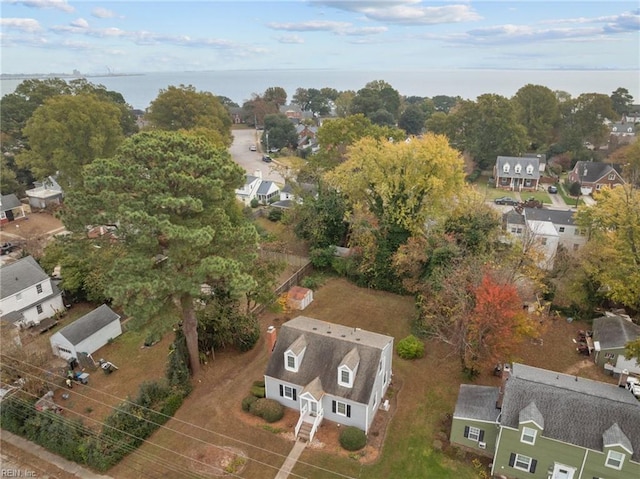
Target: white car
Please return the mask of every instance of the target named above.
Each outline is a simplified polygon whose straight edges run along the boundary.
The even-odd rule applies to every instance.
[[[637,378],[631,377],[630,376],[627,380],[627,389],[632,392],[632,393],[635,397],[640,399],[640,382]]]
[[[257,151],[257,149],[256,145],[251,145],[249,149],[251,150],[249,151]]]

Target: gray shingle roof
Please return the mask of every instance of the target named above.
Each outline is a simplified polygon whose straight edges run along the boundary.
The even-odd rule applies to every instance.
[[[103,304],[97,308],[60,330],[59,333],[74,345],[78,344],[82,341],[112,322],[120,319],[120,316],[113,311],[109,306]]]
[[[603,443],[604,447],[607,447],[619,445],[621,446],[631,453],[633,452],[633,448],[629,439],[623,432],[618,424],[614,423],[612,426],[603,433]]]
[[[0,207],[1,211],[8,211],[15,208],[21,206],[21,203],[15,194],[10,194],[6,195],[2,195],[0,198]]]
[[[275,347],[266,369],[265,375],[304,387],[318,377],[326,393],[364,404],[368,403],[371,396],[382,349],[393,341],[392,337],[359,329],[326,322],[303,316],[299,316],[283,324],[279,331]],[[361,359],[352,389],[338,385],[338,368],[346,356],[355,346]],[[308,345],[297,373],[288,371],[284,368],[284,354],[301,335],[303,334]]]
[[[532,421],[543,429],[544,429],[544,419],[542,415],[533,401],[520,411],[519,418],[519,422],[520,424]]]
[[[271,187],[275,185],[277,189],[277,184],[276,186],[274,182],[270,181],[262,181],[257,191],[258,196],[259,195],[266,195],[270,193]]]
[[[499,388],[495,387],[461,384],[454,413],[454,417],[473,419],[478,420],[496,422],[500,412],[496,407],[496,402],[498,398]]]
[[[519,157],[498,156],[496,163],[496,174],[498,177],[515,178],[522,178],[539,179],[540,175],[539,168],[539,160],[536,156],[535,158]],[[522,168],[520,173],[516,173],[515,168],[518,163]],[[504,164],[508,164],[510,168],[508,172],[504,171]],[[527,173],[527,168],[529,165],[533,167],[532,173]]]
[[[11,296],[49,278],[32,256],[28,256],[13,263],[7,265],[0,268],[0,297],[3,299]]]
[[[574,226],[574,212],[569,210],[555,210],[539,208],[524,208],[523,213],[526,220],[543,221],[548,221],[554,224]]]
[[[596,450],[603,450],[603,436],[617,422],[622,433],[629,439],[633,452],[633,461],[640,461],[640,404],[629,391],[611,384],[604,383],[518,364],[513,364],[511,376],[506,383],[501,419],[501,425],[518,428],[520,414],[533,400],[544,419],[545,425],[542,436]]]
[[[626,343],[634,340],[640,337],[640,326],[633,323],[620,316],[606,316],[593,319],[593,340],[599,342],[601,349],[611,349],[624,347]]]
[[[620,175],[620,169],[619,165],[609,164],[601,162],[583,161],[578,161],[574,167],[574,171],[578,176],[580,182],[589,183],[593,183],[607,175],[612,171],[614,171]]]

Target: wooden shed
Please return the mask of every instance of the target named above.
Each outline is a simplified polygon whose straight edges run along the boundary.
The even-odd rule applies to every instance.
[[[311,289],[298,286],[294,286],[289,290],[287,299],[289,307],[295,310],[304,310],[313,300],[313,292]]]
[[[51,346],[54,354],[65,359],[78,358],[79,353],[92,354],[122,333],[119,315],[106,305],[102,305],[52,335],[50,339]]]

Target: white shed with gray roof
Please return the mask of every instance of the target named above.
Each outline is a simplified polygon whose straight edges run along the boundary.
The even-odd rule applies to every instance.
[[[51,346],[54,354],[65,359],[77,358],[79,353],[92,354],[122,333],[119,315],[106,305],[102,305],[52,335],[50,339]]]

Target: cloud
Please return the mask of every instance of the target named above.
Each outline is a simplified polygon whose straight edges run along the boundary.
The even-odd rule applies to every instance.
[[[526,25],[518,25],[506,24],[491,27],[476,29],[460,34],[454,34],[444,38],[447,42],[469,44],[476,46],[521,43],[529,43],[558,40],[582,39],[589,41],[595,41],[604,33],[603,29],[598,27],[570,28],[549,28],[539,29]]]
[[[63,11],[68,13],[72,13],[75,11],[74,7],[68,4],[66,0],[8,0],[7,4],[8,3],[15,4],[20,4],[28,7],[40,9],[55,9]]]
[[[114,18],[118,15],[114,12],[105,8],[99,7],[95,7],[91,12],[91,14],[95,17],[103,19],[110,18]]]
[[[279,23],[273,22],[266,25],[270,28],[276,30],[303,32],[315,32],[324,31],[333,33],[337,35],[357,36],[372,35],[383,33],[387,31],[387,27],[382,26],[378,27],[356,27],[352,24],[347,22],[321,21],[305,21],[307,22],[287,23]]]
[[[324,6],[362,14],[368,19],[386,23],[409,25],[427,25],[476,21],[483,18],[468,5],[423,6],[420,0],[347,1],[320,0],[309,0],[313,5]]]
[[[304,43],[304,39],[298,35],[292,34],[294,35],[285,35],[277,37],[276,38],[277,41],[284,44],[300,44]]]
[[[89,24],[86,20],[82,18],[78,18],[70,23],[71,26],[76,27],[82,29],[87,29],[89,28]]]
[[[587,17],[582,17],[563,19],[556,19],[543,22],[541,23],[545,24],[557,25],[562,24],[604,24],[604,28],[614,31],[636,31],[640,30],[640,9],[637,10],[623,13],[618,15],[595,17],[591,18]]]
[[[41,26],[37,20],[29,18],[0,18],[0,25],[4,28],[30,33],[37,32],[41,30]]]

